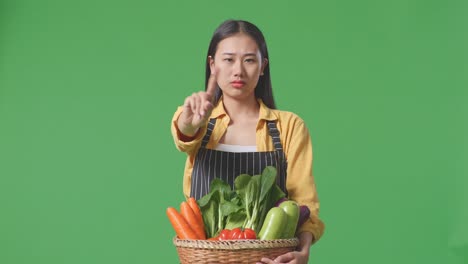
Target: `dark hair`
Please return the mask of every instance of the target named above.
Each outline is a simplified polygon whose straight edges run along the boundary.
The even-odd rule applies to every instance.
[[[255,40],[259,48],[261,55],[261,59],[268,58],[268,52],[265,39],[261,31],[253,24],[249,22],[241,20],[226,20],[216,29],[211,39],[206,58],[210,56],[214,57],[219,42],[228,37],[241,32],[247,34]],[[270,63],[267,63],[266,67],[264,68],[263,75],[260,76],[255,91],[256,98],[261,98],[265,105],[272,109],[276,109],[276,107],[273,96],[270,74],[270,69],[269,67]],[[205,90],[207,87],[209,78],[211,74],[209,63],[206,63],[206,69]],[[222,94],[221,90],[218,85],[215,95],[215,103],[219,100]]]

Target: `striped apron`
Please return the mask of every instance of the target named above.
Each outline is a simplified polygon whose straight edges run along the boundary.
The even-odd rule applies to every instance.
[[[208,143],[217,119],[212,117],[208,124],[207,131],[203,139],[199,150],[195,158],[194,163],[191,180],[191,187],[190,196],[198,200],[209,192],[210,183],[214,178],[218,178],[228,183],[233,189],[234,183],[234,179],[241,174],[257,175],[262,173],[263,169],[267,166],[274,166],[277,170],[276,184],[283,190],[287,196],[286,184],[287,170],[287,161],[280,140],[280,135],[276,125],[275,121],[267,121],[268,128],[275,150],[263,152],[229,152],[210,149],[205,148]]]

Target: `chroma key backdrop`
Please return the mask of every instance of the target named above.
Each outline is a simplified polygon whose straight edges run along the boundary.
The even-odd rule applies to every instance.
[[[273,88],[278,108],[299,114],[308,126],[313,144],[313,170],[321,203],[320,215],[326,226],[325,235],[311,248],[310,263],[412,264],[417,263],[468,263],[468,142],[468,30],[468,2],[463,0],[325,1],[152,1],[144,0],[110,1],[102,0],[64,1],[2,0],[0,4],[0,264],[79,264],[180,263],[172,239],[175,233],[166,215],[166,207],[178,207],[183,200],[182,179],[186,155],[176,150],[170,131],[171,116],[187,96],[204,88],[204,69],[209,41],[214,30],[223,21],[230,18],[248,20],[259,26],[267,40]]]

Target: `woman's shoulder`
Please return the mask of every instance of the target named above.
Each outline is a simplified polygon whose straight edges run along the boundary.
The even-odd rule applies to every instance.
[[[297,114],[291,111],[280,109],[275,109],[267,107],[261,100],[261,104],[260,117],[261,119],[270,120],[275,120],[279,126],[285,127],[291,127],[302,126],[305,124],[303,119]]]
[[[293,112],[285,110],[273,109],[271,110],[275,116],[276,116],[279,122],[291,122],[304,124],[304,120],[297,114]]]
[[[308,133],[308,129],[306,124],[303,118],[302,118],[297,114],[293,112],[284,110],[279,110],[275,109],[273,113],[277,118],[277,124],[279,129],[284,132],[289,131],[291,132],[289,133],[295,133],[301,131],[307,131]]]

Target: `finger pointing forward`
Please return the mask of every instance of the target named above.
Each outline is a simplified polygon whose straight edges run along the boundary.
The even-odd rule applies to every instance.
[[[216,91],[217,85],[216,74],[214,73],[212,73],[209,78],[207,85],[206,93],[212,98],[214,97]]]
[[[212,73],[209,78],[208,81],[205,94],[204,95],[204,100],[202,104],[202,109],[200,113],[204,118],[208,118],[214,106],[215,93],[217,88],[217,82],[215,73]]]

